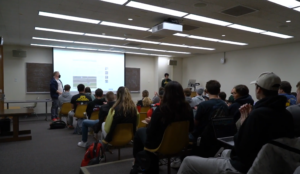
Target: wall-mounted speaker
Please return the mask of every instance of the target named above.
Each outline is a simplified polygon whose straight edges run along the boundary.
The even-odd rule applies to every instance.
[[[169,60],[169,65],[176,66],[177,64],[177,60]]]
[[[26,51],[17,50],[13,50],[12,53],[13,57],[21,58],[25,58],[26,56]]]

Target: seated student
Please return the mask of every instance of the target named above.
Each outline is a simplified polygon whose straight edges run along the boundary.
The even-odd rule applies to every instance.
[[[187,120],[190,121],[190,125],[189,130],[192,131],[193,129],[193,114],[190,106],[185,100],[182,86],[176,81],[170,81],[165,87],[163,98],[159,107],[154,111],[152,115],[151,120],[147,128],[142,128],[138,129],[136,133],[134,138],[133,149],[133,153],[134,159],[139,151],[143,151],[145,147],[152,149],[154,149],[158,147],[162,140],[165,130],[170,123],[174,122],[183,121]]]
[[[107,92],[106,96],[107,100],[108,101],[106,105],[102,105],[99,109],[99,119],[97,120],[91,120],[87,119],[83,121],[82,128],[82,141],[77,143],[79,147],[84,147],[85,149],[86,145],[88,136],[88,127],[95,127],[93,126],[99,127],[95,132],[95,128],[93,132],[98,133],[100,127],[102,126],[98,126],[99,124],[102,125],[105,119],[108,114],[109,109],[111,108],[114,103],[114,93],[112,92]],[[97,98],[93,101],[100,100],[98,96],[102,96],[103,95],[103,91],[100,89],[98,89],[95,91],[96,97]]]
[[[112,142],[114,131],[118,124],[125,123],[131,123],[133,126],[133,133],[137,132],[136,131],[136,128],[138,124],[139,120],[139,115],[137,111],[136,107],[131,97],[130,92],[127,87],[119,87],[118,91],[117,92],[117,99],[115,103],[111,108],[106,119],[106,122],[103,122],[102,127],[102,135],[101,133],[102,139],[102,143],[105,147],[111,140]]]
[[[235,123],[236,122],[239,120],[240,116],[240,114],[239,109],[242,105],[247,104],[253,105],[254,104],[254,100],[252,98],[249,94],[249,90],[247,86],[243,85],[236,85],[232,90],[232,94],[234,98],[234,102],[230,105],[228,111],[229,109],[229,113],[228,115],[234,118]]]
[[[137,103],[137,106],[144,107],[143,102],[144,104],[144,101],[147,103],[145,104],[149,104],[149,105],[149,107],[152,102],[153,101],[149,98],[149,92],[146,90],[145,89],[142,93],[142,97],[143,97],[141,101],[140,99]],[[149,103],[150,99],[151,101],[150,105]],[[148,98],[146,100],[143,99]]]
[[[178,174],[197,173],[224,173],[228,172],[237,173],[247,173],[252,165],[260,150],[264,145],[272,140],[285,137],[292,138],[294,137],[293,119],[290,113],[285,109],[286,97],[278,95],[278,91],[281,81],[279,77],[275,74],[270,72],[267,72],[260,75],[257,81],[255,81],[255,90],[257,99],[259,100],[253,108],[248,104],[244,105],[240,108],[241,116],[241,127],[234,137],[234,147],[232,151],[227,150],[222,153],[222,158],[212,158],[190,157],[186,157],[179,169]]]
[[[298,102],[295,101],[297,100],[295,96],[293,95],[291,95],[292,86],[291,86],[289,82],[285,81],[282,81],[279,88],[278,93],[280,95],[282,95],[286,97],[287,98],[286,107],[293,105],[294,105]]]
[[[90,87],[86,87],[85,90],[85,94],[90,95],[90,96],[92,99],[92,101],[95,100],[95,96],[93,95],[92,94]]]
[[[158,94],[156,91],[154,97],[152,99],[152,103],[155,104],[160,102],[160,98],[159,93],[160,91],[164,91],[164,88],[162,87],[160,87],[159,90]]]
[[[71,101],[72,95],[70,93],[70,87],[71,89],[70,85],[66,84],[65,86],[64,84],[64,91],[58,98],[59,102],[59,106],[61,107],[63,103],[70,103]]]
[[[159,97],[160,99],[158,103],[153,104],[151,108],[147,111],[147,116],[148,118],[151,117],[154,110],[157,109],[158,106],[160,106],[160,103],[163,96],[164,92],[162,89],[160,92],[159,90]]]
[[[300,81],[299,81],[296,87],[297,87],[297,105],[295,105],[287,107],[287,110],[292,114],[294,121],[294,125],[296,137],[299,137],[300,135]]]
[[[79,84],[77,87],[79,94],[73,96],[71,100],[72,108],[73,106],[73,111],[70,111],[68,115],[68,127],[71,129],[75,128],[73,126],[73,117],[75,113],[77,106],[78,105],[88,104],[89,101],[92,101],[91,97],[84,92],[85,86],[83,84]]]
[[[100,110],[101,107],[104,103],[102,99],[103,95],[103,90],[99,88],[95,91],[96,98],[93,101],[89,102],[87,106],[86,113],[89,119],[90,119],[91,115],[92,115],[93,111],[97,111]]]
[[[196,105],[193,101],[191,97],[189,96],[191,96],[191,92],[190,88],[186,88],[183,90],[185,97],[185,99],[189,104],[191,108],[194,108]]]
[[[226,96],[227,96],[225,92],[220,92],[219,94],[219,98],[225,102],[226,102]]]
[[[209,100],[207,101],[202,102],[198,105],[197,110],[195,117],[194,124],[195,122],[195,128],[192,134],[190,134],[190,140],[194,141],[196,145],[197,138],[201,136],[200,146],[195,149],[197,151],[196,154],[200,156],[206,157],[210,157],[215,155],[219,149],[219,144],[213,132],[211,124],[211,120],[214,118],[227,116],[228,114],[228,107],[224,101],[220,99],[218,95],[220,92],[221,85],[218,81],[214,80],[211,80],[206,83],[206,92],[209,96]]]
[[[142,104],[143,102],[143,107],[147,107],[151,106],[152,102],[152,101],[149,97],[145,97],[144,99],[143,97]]]
[[[229,106],[234,102],[234,98],[233,95],[232,95],[228,98],[227,103],[228,107]],[[232,90],[231,93],[232,94]]]
[[[196,106],[200,104],[201,102],[205,101],[205,100],[202,95],[204,91],[204,90],[202,87],[196,90],[197,96],[193,97],[192,99],[194,103]]]

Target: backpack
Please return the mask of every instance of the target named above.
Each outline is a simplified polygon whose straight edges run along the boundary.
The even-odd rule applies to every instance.
[[[149,152],[144,150],[142,151],[141,151],[137,154],[135,159],[135,163],[133,166],[132,171],[131,169],[130,174],[136,174],[140,173],[147,174],[158,174],[159,172],[159,159],[157,155],[151,152]]]
[[[66,123],[63,121],[55,121],[50,124],[50,129],[61,129],[66,128]]]
[[[101,160],[101,158],[105,157],[104,156],[104,153],[103,148],[101,143],[97,142],[96,142],[92,144],[93,145],[87,146],[88,147],[86,152],[84,158],[81,163],[81,167],[92,165],[99,164]]]

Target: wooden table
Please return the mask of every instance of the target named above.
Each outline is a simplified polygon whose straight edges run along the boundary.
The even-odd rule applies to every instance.
[[[22,135],[31,134],[31,130],[24,130],[20,131],[19,128],[19,117],[21,116],[28,115],[33,113],[33,109],[29,109],[23,108],[22,109],[14,110],[8,110],[10,109],[4,110],[0,110],[0,116],[8,117],[9,116],[13,117],[13,131],[8,132],[4,135],[0,135],[0,143],[4,142],[21,141],[26,140],[30,140],[33,138],[30,136],[25,136],[19,137],[19,135]],[[8,137],[2,138],[2,136],[3,136],[13,136],[13,137],[6,138]]]

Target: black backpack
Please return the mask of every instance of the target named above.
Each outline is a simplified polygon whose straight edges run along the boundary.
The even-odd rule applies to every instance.
[[[50,124],[50,129],[61,129],[66,128],[66,123],[63,121],[55,121]]]
[[[150,152],[143,150],[138,153],[135,160],[135,163],[131,171],[130,170],[130,174],[136,174],[140,173],[147,174],[158,174],[159,172],[159,159],[157,155],[151,152]]]

